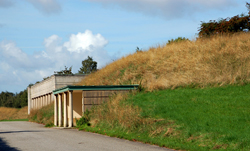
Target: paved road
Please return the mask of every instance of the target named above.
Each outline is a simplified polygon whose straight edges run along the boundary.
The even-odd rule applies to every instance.
[[[42,150],[51,151],[57,151],[55,150],[66,151],[84,150],[93,151],[155,151],[159,150],[164,151],[170,151],[170,150],[152,145],[144,144],[138,142],[134,142],[116,138],[114,138],[98,134],[87,132],[79,131],[75,129],[46,128],[40,124],[28,122],[0,122],[0,151],[38,151]]]

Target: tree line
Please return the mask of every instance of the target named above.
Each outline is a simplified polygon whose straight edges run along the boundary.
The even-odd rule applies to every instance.
[[[15,93],[15,94],[11,92],[5,91],[7,92],[1,92],[0,95],[0,107],[8,107],[21,108],[28,105],[28,98],[27,89],[25,89],[25,90],[18,93]]]

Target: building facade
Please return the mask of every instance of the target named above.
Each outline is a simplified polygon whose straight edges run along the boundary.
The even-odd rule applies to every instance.
[[[74,85],[78,83],[83,80],[86,75],[60,75],[57,74],[53,75],[47,79],[35,84],[32,86],[27,88],[28,92],[28,114],[30,114],[30,111],[33,109],[38,109],[51,103],[55,100],[54,99],[53,91],[60,88],[64,87],[68,85]]]

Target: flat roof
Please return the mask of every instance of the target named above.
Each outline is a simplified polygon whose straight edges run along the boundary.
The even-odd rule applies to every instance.
[[[137,84],[135,85],[110,85],[94,86],[76,86],[70,85],[57,89],[53,91],[53,94],[57,94],[62,93],[68,91],[80,90],[85,91],[102,90],[133,90],[137,89],[139,85]]]

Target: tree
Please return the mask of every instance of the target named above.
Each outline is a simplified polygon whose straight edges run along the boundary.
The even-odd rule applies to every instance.
[[[74,74],[72,72],[72,67],[73,66],[69,67],[69,70],[68,67],[65,66],[65,69],[60,71],[54,71],[55,74],[64,75]],[[44,80],[46,79],[45,77]],[[48,76],[48,78],[49,78],[49,77]]]
[[[93,60],[93,58],[88,56],[88,58],[82,61],[82,66],[78,72],[80,74],[88,74],[97,70],[97,62]]]
[[[233,33],[245,31],[246,32],[250,30],[250,8],[250,4],[246,2],[246,6],[249,12],[248,11],[248,15],[241,14],[230,18],[220,19],[219,21],[213,20],[208,21],[210,22],[201,22],[201,24],[199,30],[199,37],[209,37],[210,35],[221,34],[233,34]]]

